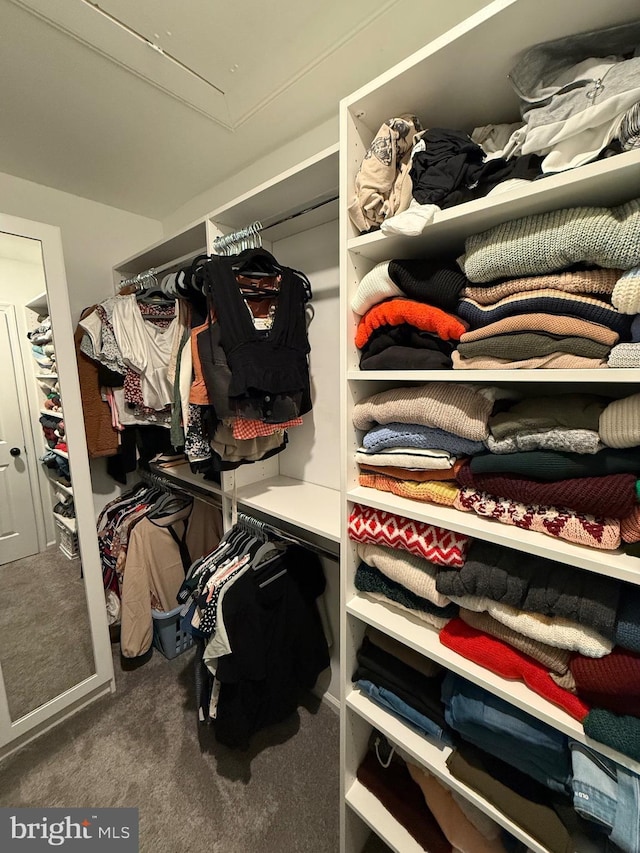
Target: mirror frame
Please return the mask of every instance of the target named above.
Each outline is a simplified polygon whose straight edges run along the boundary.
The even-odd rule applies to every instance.
[[[65,428],[69,446],[69,461],[73,485],[80,556],[84,578],[95,668],[94,674],[15,721],[11,720],[1,666],[0,671],[0,760],[104,694],[115,691],[113,661],[107,620],[101,567],[95,523],[93,496],[78,375],[74,337],[65,270],[61,234],[58,227],[0,213],[0,232],[38,240],[42,248],[42,255],[61,391],[64,399]]]

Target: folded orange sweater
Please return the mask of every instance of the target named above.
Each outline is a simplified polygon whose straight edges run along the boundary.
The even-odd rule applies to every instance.
[[[355,342],[359,350],[365,346],[373,332],[382,326],[389,325],[394,326],[406,323],[411,325],[420,330],[433,333],[443,340],[459,340],[461,335],[468,329],[468,325],[458,317],[433,306],[405,298],[399,297],[385,301],[374,306],[360,319],[356,333]]]

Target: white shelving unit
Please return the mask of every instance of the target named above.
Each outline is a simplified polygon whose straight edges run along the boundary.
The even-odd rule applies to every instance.
[[[59,547],[62,553],[70,559],[78,557],[78,550],[75,519],[69,519],[52,511],[53,522]],[[43,495],[51,505],[60,500],[67,500],[73,497],[73,486],[65,486],[55,481],[49,474],[49,469],[43,466],[44,474],[38,474],[42,479],[44,491]],[[44,291],[25,303],[25,309],[40,317],[49,314],[48,292]],[[38,389],[40,394],[46,393],[49,386],[58,381],[58,374],[37,372],[37,362],[34,375],[39,384]],[[59,420],[63,419],[64,415],[62,410],[57,411],[49,410],[40,402],[39,414]],[[43,452],[51,452],[68,461],[68,453],[48,446],[45,441]],[[37,433],[40,429],[40,424],[34,424]]]
[[[534,44],[639,18],[635,0],[615,0],[607,5],[575,0],[496,0],[343,101],[340,108],[340,193],[343,468],[342,477],[342,704],[341,747],[343,808],[340,853],[359,853],[371,828],[395,851],[415,850],[415,843],[354,776],[366,751],[372,727],[376,727],[451,788],[470,800],[533,850],[544,853],[544,848],[506,816],[450,775],[445,763],[447,753],[354,690],[350,677],[355,667],[355,656],[367,626],[373,626],[500,697],[637,772],[639,763],[585,737],[582,726],[565,712],[523,685],[500,677],[442,646],[435,630],[404,613],[357,592],[353,583],[357,551],[347,535],[347,518],[354,502],[491,541],[519,552],[532,553],[588,571],[640,585],[640,560],[618,551],[598,551],[445,507],[413,501],[359,485],[355,454],[363,435],[350,422],[354,404],[370,395],[398,385],[434,381],[470,384],[490,383],[517,388],[528,396],[573,388],[620,397],[640,391],[640,370],[396,371],[360,371],[354,337],[358,319],[349,306],[361,278],[378,263],[396,258],[426,258],[463,250],[465,237],[518,217],[573,206],[618,204],[640,195],[640,150],[633,151],[591,164],[497,195],[441,211],[419,237],[386,236],[381,231],[360,235],[347,216],[357,170],[380,125],[391,116],[414,112],[426,127],[449,127],[470,131],[478,125],[519,120],[518,102],[506,76],[520,54]],[[589,849],[585,841],[576,839],[576,853]]]
[[[304,417],[304,425],[288,431],[288,446],[280,455],[221,474],[220,485],[193,474],[187,464],[170,468],[163,472],[175,482],[196,491],[220,496],[227,524],[234,501],[238,510],[261,518],[290,533],[296,533],[311,543],[323,545],[323,551],[337,553],[340,536],[340,473],[337,449],[339,442],[339,354],[337,346],[328,354],[326,344],[331,333],[334,341],[339,320],[338,157],[337,143],[215,210],[185,230],[154,245],[114,267],[114,283],[117,289],[121,280],[150,269],[162,274],[179,269],[199,254],[212,253],[215,237],[244,227],[257,220],[263,222],[262,243],[282,264],[305,271],[312,283],[314,316],[309,328],[313,411]],[[339,628],[339,590],[338,563],[324,560],[327,587],[325,606],[334,640],[331,678],[323,687],[330,702],[337,707],[339,691],[338,638]]]

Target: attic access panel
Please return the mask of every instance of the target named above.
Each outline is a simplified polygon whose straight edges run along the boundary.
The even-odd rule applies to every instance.
[[[275,4],[267,4],[262,0],[244,0],[240,3],[206,0],[123,0],[14,0],[40,15],[169,93],[177,97],[230,129],[237,128],[337,51],[343,49],[354,36],[400,0],[326,0],[322,3],[301,3],[297,0],[280,0]],[[342,50],[341,61],[358,61]]]

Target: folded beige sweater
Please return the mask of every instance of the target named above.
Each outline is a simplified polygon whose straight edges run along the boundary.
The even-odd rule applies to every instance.
[[[460,337],[460,342],[470,342],[500,335],[526,331],[539,332],[565,337],[585,337],[596,342],[612,346],[618,342],[619,337],[618,333],[606,327],[594,322],[569,316],[534,313],[511,316],[465,333]]]
[[[430,601],[439,607],[446,607],[450,602],[449,598],[436,590],[436,579],[437,571],[435,565],[417,556],[404,552],[370,543],[359,543],[357,547],[358,557],[368,565],[376,568],[388,578],[401,584],[415,594]]]
[[[594,269],[565,272],[557,272],[540,276],[533,276],[511,279],[487,286],[469,286],[463,289],[461,296],[470,298],[483,305],[491,305],[508,296],[541,289],[551,289],[569,293],[594,294],[611,295],[617,280],[622,274],[622,270],[594,268]]]
[[[455,383],[430,382],[419,386],[400,386],[374,395],[355,405],[353,412],[353,424],[357,429],[368,430],[375,424],[410,423],[439,428],[472,440],[483,441],[488,435],[487,423],[493,407],[493,401],[490,394],[484,394],[481,390]]]

